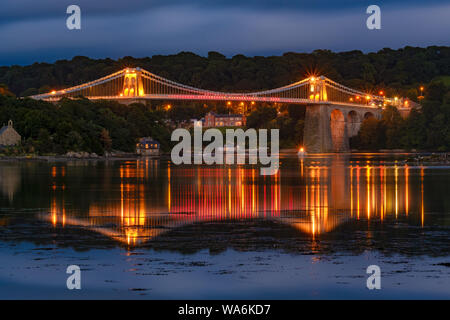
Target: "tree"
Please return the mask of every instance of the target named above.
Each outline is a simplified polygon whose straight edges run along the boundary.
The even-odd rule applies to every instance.
[[[374,117],[369,117],[371,118],[366,119],[362,122],[361,127],[356,138],[356,147],[367,150],[377,150],[385,147],[385,129],[382,122]]]
[[[439,81],[440,82],[433,82],[428,86],[425,94],[425,98],[429,101],[438,101],[442,102],[445,95],[448,91],[444,83]]]
[[[67,151],[81,151],[84,143],[82,136],[76,131],[69,131],[67,135],[64,145]]]
[[[25,90],[21,93],[20,94],[21,97],[27,97],[38,94],[39,92],[39,90],[35,88],[29,88]]]
[[[111,151],[112,143],[112,141],[109,135],[109,131],[105,129],[102,129],[100,139],[102,143],[103,148],[107,151]]]
[[[48,130],[42,127],[39,131],[36,142],[37,150],[40,154],[43,154],[51,152],[53,144]]]
[[[250,114],[247,118],[247,127],[250,128],[256,128],[254,129],[260,128],[267,127],[268,123],[273,120],[277,117],[277,112],[276,108],[268,105],[258,105],[258,107],[252,112]]]
[[[402,147],[400,138],[403,134],[404,121],[401,116],[396,107],[391,106],[387,106],[382,115],[382,122],[381,126],[384,126],[386,141],[385,146],[389,149],[401,148]]]

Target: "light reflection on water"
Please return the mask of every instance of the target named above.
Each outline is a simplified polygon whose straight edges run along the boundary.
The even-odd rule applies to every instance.
[[[387,219],[407,219],[408,223],[422,227],[427,223],[425,214],[427,206],[424,202],[424,180],[427,171],[425,167],[410,165],[401,160],[388,161],[371,157],[351,158],[347,156],[320,156],[301,159],[293,158],[282,158],[281,169],[275,176],[259,176],[259,169],[245,166],[175,166],[164,160],[146,159],[97,165],[76,163],[55,163],[48,167],[50,177],[32,181],[38,186],[45,188],[45,182],[50,186],[47,194],[50,204],[49,214],[40,214],[41,218],[48,220],[56,227],[76,226],[100,233],[127,245],[134,246],[145,243],[175,228],[200,222],[264,219],[286,224],[314,239],[332,231],[342,224],[366,219],[368,223],[381,224]],[[27,170],[10,165],[1,165],[2,191],[11,203],[15,192],[20,190],[20,173]],[[43,175],[41,166],[38,171]],[[449,169],[442,170],[448,173]]]
[[[259,176],[259,169],[248,166],[175,166],[164,160],[145,159],[122,161],[0,162],[0,298],[123,298],[127,297],[168,298],[252,298],[407,298],[449,298],[449,270],[450,201],[448,190],[450,179],[450,167],[441,165],[422,165],[406,160],[407,155],[321,155],[300,159],[296,157],[281,157],[281,171],[275,176]],[[72,264],[82,265],[85,289],[78,296],[65,287],[67,266]],[[382,290],[377,293],[366,289],[366,267],[371,264],[379,265],[383,271]]]

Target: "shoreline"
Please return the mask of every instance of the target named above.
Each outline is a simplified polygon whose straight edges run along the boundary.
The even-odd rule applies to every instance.
[[[111,156],[98,156],[94,157],[90,156],[82,157],[70,157],[63,155],[41,156],[38,155],[34,156],[0,156],[0,161],[87,161],[85,160],[91,161],[95,160],[104,161],[115,161],[126,160],[149,159],[159,159],[164,157],[166,155],[156,156],[143,156],[131,154],[121,154],[123,155]]]
[[[170,153],[163,153],[157,156],[144,156],[132,153],[119,153],[112,155],[107,155],[101,156],[94,154],[85,153],[84,155],[80,156],[54,155],[26,155],[8,156],[0,155],[0,162],[28,162],[26,161],[36,162],[40,161],[45,162],[55,161],[58,162],[81,161],[120,161],[146,159],[158,160],[161,159],[170,159]],[[351,150],[353,151],[338,153],[314,153],[306,154],[305,158],[312,156],[343,155],[401,155],[410,156],[403,162],[417,163],[446,164],[450,164],[450,152],[422,151],[393,150],[361,151]],[[280,155],[297,156],[297,149],[291,148],[293,149],[280,149]]]

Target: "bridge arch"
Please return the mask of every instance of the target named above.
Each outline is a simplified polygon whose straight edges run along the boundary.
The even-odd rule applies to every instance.
[[[351,137],[356,136],[360,128],[361,122],[361,121],[360,117],[356,111],[352,110],[348,112],[347,117],[347,123],[348,137]]]
[[[347,139],[346,134],[346,120],[342,111],[338,109],[332,109],[330,116],[330,126],[332,145],[332,150],[335,152],[343,151],[347,149],[346,146]]]
[[[365,112],[364,115],[364,120],[366,119],[373,118],[376,116],[371,112],[369,111],[370,112]]]

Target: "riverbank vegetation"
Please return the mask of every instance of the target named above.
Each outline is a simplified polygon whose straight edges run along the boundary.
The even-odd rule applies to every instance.
[[[351,147],[364,150],[394,149],[446,151],[450,151],[450,86],[446,86],[442,81],[432,82],[427,88],[425,96],[421,102],[422,108],[412,110],[407,118],[402,118],[396,107],[387,107],[383,112],[382,119],[378,120],[374,118],[364,120],[357,136],[351,139]]]
[[[6,149],[10,153],[64,154],[69,151],[83,151],[100,155],[113,150],[118,150],[132,152],[135,148],[138,137],[151,136],[160,141],[163,150],[169,149],[170,133],[168,126],[164,122],[164,116],[162,111],[155,111],[141,104],[126,106],[115,102],[107,101],[92,102],[87,99],[79,99],[75,100],[65,99],[56,104],[28,99],[18,99],[0,95],[0,123],[6,123],[8,119],[13,119],[15,128],[22,136],[22,144],[16,148]]]

